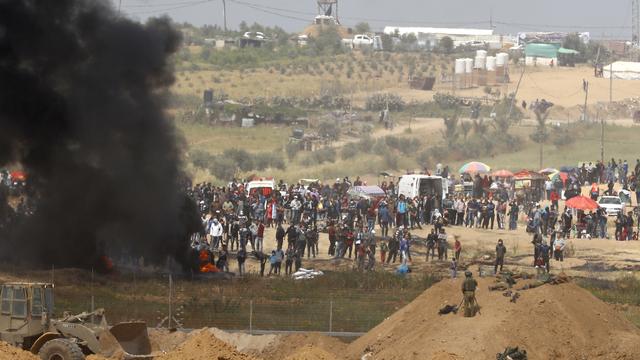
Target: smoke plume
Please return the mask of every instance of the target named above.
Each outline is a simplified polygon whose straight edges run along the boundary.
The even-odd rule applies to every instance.
[[[143,25],[118,16],[107,1],[75,0],[0,0],[0,167],[20,163],[27,173],[31,198],[37,199],[35,213],[24,220],[0,241],[2,256],[17,261],[26,261],[43,266],[94,266],[96,259],[106,251],[120,255],[142,256],[151,261],[164,262],[169,254],[180,259],[186,250],[186,235],[198,225],[196,215],[180,190],[180,162],[181,146],[172,123],[163,112],[167,89],[173,80],[170,56],[179,47],[180,37],[167,19],[154,19]]]

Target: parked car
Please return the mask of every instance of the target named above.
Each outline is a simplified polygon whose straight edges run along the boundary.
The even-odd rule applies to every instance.
[[[602,196],[598,201],[599,206],[605,210],[608,216],[617,216],[619,213],[624,211],[625,204],[622,201],[619,196]]]

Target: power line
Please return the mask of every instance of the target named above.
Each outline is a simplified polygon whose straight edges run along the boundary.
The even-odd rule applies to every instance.
[[[525,28],[535,28],[539,29],[542,28],[573,29],[584,28],[595,29],[630,29],[630,26],[608,25],[564,25],[542,24],[531,24],[510,22],[498,21],[494,21],[494,23],[506,26],[515,26]]]
[[[283,14],[276,11],[273,11],[255,4],[247,3],[242,1],[234,0],[229,0],[230,2],[238,4],[255,10],[270,14],[277,16],[294,20],[301,21],[306,23],[310,23],[310,19],[302,18],[294,16]]]
[[[176,2],[178,1],[160,3],[156,3],[134,4],[126,4],[122,7],[129,8],[148,8],[173,6],[188,5],[201,2],[202,1],[196,1],[192,0],[190,1],[186,1]]]
[[[202,0],[200,1],[195,1],[186,3],[182,3],[182,5],[166,8],[155,10],[132,12],[129,14],[136,15],[148,14],[163,13],[169,11],[200,5],[202,4],[211,2],[211,0]]]

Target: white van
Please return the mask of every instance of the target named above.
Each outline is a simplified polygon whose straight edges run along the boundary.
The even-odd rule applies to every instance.
[[[416,174],[410,175],[402,175],[398,181],[398,195],[403,195],[408,198],[415,198],[416,196],[421,197],[425,195],[438,195],[438,203],[441,204],[442,200],[448,195],[448,180],[439,176],[435,176]]]
[[[252,195],[258,192],[264,196],[267,197],[271,196],[272,192],[276,189],[276,182],[272,179],[258,179],[249,182],[246,187],[247,194]]]

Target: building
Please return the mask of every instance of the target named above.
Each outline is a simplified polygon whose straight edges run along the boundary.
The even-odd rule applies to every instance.
[[[388,35],[405,35],[412,34],[417,38],[419,47],[434,48],[442,38],[447,37],[451,38],[455,46],[475,45],[482,46],[488,46],[491,48],[498,49],[502,47],[504,37],[500,35],[495,35],[493,29],[476,29],[454,28],[413,27],[407,27],[385,26],[384,33]]]
[[[525,56],[525,64],[528,66],[556,66],[560,65],[565,66],[573,66],[575,63],[575,56],[580,53],[576,50],[563,48],[558,44],[548,44],[532,43],[526,45],[524,50]],[[561,60],[559,64],[559,59]]]

